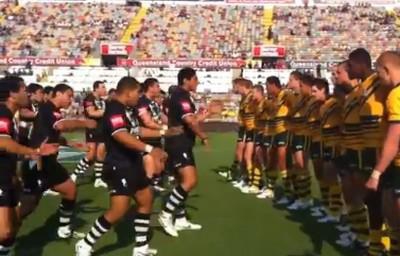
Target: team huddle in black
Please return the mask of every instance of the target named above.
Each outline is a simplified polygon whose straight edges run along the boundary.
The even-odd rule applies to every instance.
[[[198,125],[208,116],[206,111],[197,112],[190,93],[195,92],[198,82],[195,70],[185,67],[178,74],[178,85],[168,98],[163,99],[158,80],[149,78],[142,85],[134,77],[124,77],[119,81],[113,94],[106,99],[107,93],[104,82],[94,82],[93,92],[84,99],[84,109],[85,119],[71,119],[66,117],[65,112],[72,104],[74,93],[73,88],[65,84],[59,84],[52,88],[44,88],[37,84],[25,85],[23,79],[16,77],[6,77],[0,80],[0,166],[2,170],[0,183],[0,255],[10,255],[19,229],[25,218],[34,211],[46,190],[59,194],[62,199],[58,209],[59,221],[57,236],[63,239],[74,237],[79,239],[75,246],[76,256],[88,256],[92,254],[95,243],[103,235],[129,211],[132,197],[136,203],[134,221],[135,246],[133,250],[133,256],[157,255],[157,250],[149,248],[150,232],[150,216],[153,206],[154,188],[162,189],[158,183],[166,168],[176,177],[176,186],[169,195],[158,220],[167,234],[177,237],[178,231],[202,229],[200,225],[189,222],[186,217],[185,200],[197,182],[196,166],[192,149],[197,135],[204,145],[208,143],[207,136]],[[96,220],[88,233],[84,234],[74,231],[73,224],[77,199],[77,180],[94,164],[95,187],[108,187],[110,198],[109,209]],[[71,175],[58,159],[61,146],[82,147],[80,143],[67,142],[61,134],[77,130],[86,130],[85,157],[80,161]]]

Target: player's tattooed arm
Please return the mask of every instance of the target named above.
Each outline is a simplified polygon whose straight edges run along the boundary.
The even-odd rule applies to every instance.
[[[96,128],[97,124],[96,121],[88,119],[83,120],[77,119],[63,119],[58,121],[54,124],[54,128],[62,132],[75,131],[75,130],[84,129],[89,128],[87,129],[92,129]]]
[[[23,109],[19,110],[19,114],[20,118],[26,119],[29,120],[34,120],[34,119],[36,116],[38,114],[33,111],[27,108],[21,108]]]
[[[162,125],[161,125],[157,123],[152,119],[151,115],[148,110],[144,107],[138,109],[138,115],[139,117],[142,121],[145,126],[146,127],[152,129],[158,130],[162,129]],[[150,136],[153,137],[155,136]]]
[[[189,127],[201,140],[205,140],[208,138],[205,132],[203,132],[197,119],[195,115],[186,115],[183,119],[184,121]]]
[[[156,159],[164,161],[167,157],[167,155],[163,150],[158,148],[154,148],[151,146],[146,144],[131,134],[126,130],[122,129],[112,134],[112,136],[115,140],[126,147],[127,148],[138,151],[143,152],[149,153],[151,155]]]
[[[89,117],[96,118],[101,118],[104,114],[104,110],[98,109],[100,110],[96,110],[94,106],[88,106],[90,107],[86,107],[86,110],[89,116]]]
[[[10,137],[0,137],[0,150],[8,153],[29,156],[33,158],[37,157],[41,155],[48,155],[56,153],[58,150],[58,145],[54,144],[46,144],[44,141],[40,147],[36,149],[24,146],[20,144],[15,141]]]
[[[167,137],[174,136],[178,135],[183,133],[183,127],[173,127],[168,129],[164,129],[156,130],[143,127],[140,127],[139,130],[139,136],[142,138],[159,138],[165,136]]]

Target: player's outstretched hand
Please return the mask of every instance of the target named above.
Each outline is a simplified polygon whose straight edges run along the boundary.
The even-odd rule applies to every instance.
[[[370,177],[366,184],[365,183],[366,188],[373,191],[377,191],[378,189],[379,183],[379,179],[378,179],[371,177]]]
[[[86,118],[85,123],[86,128],[91,129],[95,129],[97,126],[97,122],[95,120],[87,119]]]
[[[153,148],[153,149],[150,153],[150,155],[152,158],[154,162],[155,167],[154,169],[156,174],[162,173],[160,172],[165,169],[165,164],[168,156],[166,152],[163,150],[159,148]]]
[[[167,154],[164,150],[155,147],[150,153],[151,156],[157,161],[161,161],[165,162],[166,160],[168,155]]]
[[[59,144],[53,143],[42,143],[39,149],[39,154],[42,156],[46,156],[56,154],[59,150]]]
[[[172,127],[167,130],[166,131],[165,135],[168,137],[174,136],[178,135],[183,134],[184,131],[182,126],[178,126],[180,127]]]

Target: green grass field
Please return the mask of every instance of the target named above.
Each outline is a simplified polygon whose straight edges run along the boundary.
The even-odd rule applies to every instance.
[[[159,255],[166,256],[206,256],[237,256],[242,255],[255,256],[259,255],[278,256],[302,256],[319,254],[324,256],[343,255],[352,255],[350,251],[345,251],[333,244],[338,235],[333,225],[319,224],[307,212],[297,213],[291,213],[284,209],[276,209],[271,201],[258,199],[253,195],[243,195],[214,172],[221,166],[227,166],[231,163],[234,149],[235,134],[211,134],[211,150],[207,151],[200,147],[196,147],[196,159],[199,172],[199,186],[190,196],[187,204],[190,217],[193,221],[203,224],[203,230],[194,232],[181,232],[179,238],[173,238],[164,234],[156,220],[156,214],[160,211],[161,199],[157,198],[152,218],[153,238],[151,243],[153,247],[159,249]],[[69,256],[74,255],[74,239],[65,241],[56,239],[58,197],[48,196],[42,200],[38,210],[26,220],[18,236],[14,255],[21,256],[34,256],[38,255],[53,256]],[[108,192],[104,189],[94,189],[90,178],[85,178],[80,181],[79,187],[78,212],[76,222],[77,230],[87,232],[94,220],[108,207]],[[130,255],[133,247],[133,228],[131,214],[127,217],[99,241],[94,255]],[[69,160],[67,165],[71,170],[74,166]],[[80,135],[74,135],[73,139],[80,139]]]

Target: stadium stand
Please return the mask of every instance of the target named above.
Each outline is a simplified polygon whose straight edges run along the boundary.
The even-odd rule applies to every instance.
[[[329,61],[342,59],[352,49],[362,46],[370,50],[375,59],[382,50],[395,49],[399,48],[399,43],[398,39],[400,35],[399,31],[396,25],[396,18],[388,13],[383,7],[373,7],[369,5],[358,5],[354,6],[346,5],[341,6],[317,7],[303,8],[288,6],[275,8],[275,18],[274,33],[279,44],[286,46],[288,57],[290,59],[318,59],[324,61]]]
[[[5,55],[17,57],[26,56],[78,57],[85,57],[96,54],[97,44],[99,40],[114,41],[119,41],[123,34],[124,30],[135,15],[139,7],[92,3],[83,5],[70,3],[30,3],[22,7],[17,7],[11,4],[2,4],[1,7],[2,18],[0,20],[0,51]]]
[[[175,58],[207,58],[248,57],[254,44],[262,43],[264,37],[265,29],[263,29],[262,21],[264,16],[263,7],[251,6],[204,5],[198,6],[184,6],[180,5],[175,6],[155,4],[149,9],[147,17],[143,20],[143,24],[139,33],[140,37],[136,58],[160,58],[164,57]]]
[[[133,42],[137,47],[133,56],[138,59],[161,58],[239,58],[247,59],[251,57],[251,50],[254,45],[275,43],[286,47],[288,60],[314,59],[329,61],[341,59],[350,49],[361,46],[370,49],[374,58],[382,50],[400,48],[398,22],[399,9],[389,11],[383,7],[372,6],[368,4],[331,6],[327,7],[272,6],[194,5],[175,5],[153,4],[145,8],[106,4],[39,4],[31,3],[21,7],[2,3],[0,7],[2,11],[0,18],[0,55],[18,57],[31,55],[36,56],[69,57],[86,57],[97,53],[99,40]]]

